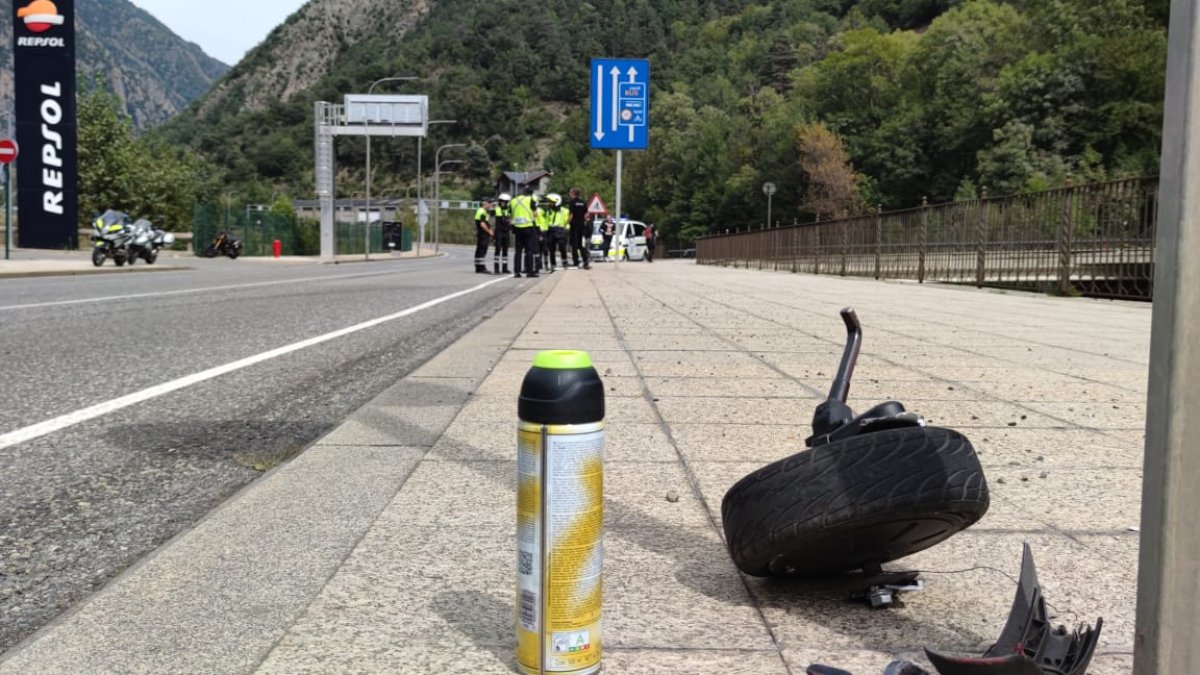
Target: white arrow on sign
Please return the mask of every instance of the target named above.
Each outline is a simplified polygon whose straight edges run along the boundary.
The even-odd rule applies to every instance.
[[[598,65],[597,69],[596,80],[598,89],[596,101],[597,115],[595,137],[598,141],[604,139],[603,123],[604,101],[603,97],[604,93],[603,84],[603,67]]]
[[[636,82],[636,77],[638,73],[637,69],[632,65],[627,72],[629,78],[629,82],[632,83]],[[633,143],[635,139],[635,134],[634,125],[630,124],[628,130],[628,137],[629,143]]]
[[[619,86],[619,82],[620,70],[614,65],[610,72],[612,80],[612,118],[611,131],[617,131],[618,127],[618,109],[619,97],[617,94]]]

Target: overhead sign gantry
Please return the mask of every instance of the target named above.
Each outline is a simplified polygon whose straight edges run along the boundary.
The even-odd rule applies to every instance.
[[[314,174],[317,194],[320,205],[321,262],[332,262],[336,254],[334,232],[334,182],[335,168],[334,137],[339,136],[417,137],[418,141],[417,167],[418,183],[418,202],[421,202],[420,183],[420,142],[428,134],[428,97],[424,95],[371,95],[347,94],[342,104],[316,102],[314,116],[316,165]]]

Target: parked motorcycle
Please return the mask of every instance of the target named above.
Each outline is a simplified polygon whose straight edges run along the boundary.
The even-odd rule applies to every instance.
[[[94,245],[92,255],[92,261],[95,266],[102,266],[105,261],[111,258],[118,267],[124,266],[128,258],[128,247],[132,236],[129,226],[127,214],[113,210],[108,210],[93,222],[93,237]]]
[[[236,259],[241,254],[242,248],[242,242],[227,232],[223,231],[219,231],[213,241],[204,253],[205,257],[211,258],[221,255],[227,256],[231,259]]]
[[[164,247],[173,244],[175,239],[173,234],[154,227],[151,222],[145,219],[139,219],[128,227],[131,233],[127,256],[128,261],[131,266],[138,257],[145,260],[147,264],[153,264],[157,259],[159,251]]]

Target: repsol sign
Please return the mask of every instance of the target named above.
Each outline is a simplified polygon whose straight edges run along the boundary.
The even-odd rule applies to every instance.
[[[22,47],[43,47],[66,48],[66,42],[63,38],[57,37],[22,37],[17,39],[17,46]]]
[[[17,159],[18,200],[19,210],[18,245],[30,248],[74,248],[78,245],[77,188],[75,41],[73,0],[15,0],[14,5],[14,64],[17,141],[23,151]]]

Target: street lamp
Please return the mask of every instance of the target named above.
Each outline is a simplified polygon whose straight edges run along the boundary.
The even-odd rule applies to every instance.
[[[237,194],[240,192],[236,191],[229,191],[225,193],[226,208],[225,227],[227,232],[229,231],[229,227],[231,200],[232,196]]]
[[[452,173],[442,171],[442,166],[462,164],[464,160],[447,160],[438,163],[437,170],[434,175],[435,183],[435,209],[434,213],[435,219],[434,223],[435,237],[435,252],[440,252],[440,175],[443,173]]]
[[[421,246],[424,242],[425,236],[424,224],[421,218],[421,206],[423,203],[423,181],[421,168],[422,154],[422,145],[423,137],[418,136],[417,177],[417,199],[418,203],[417,216],[417,220],[419,229],[418,250],[418,257],[421,252]],[[427,126],[450,124],[457,123],[457,120],[432,120],[427,122]]]
[[[459,148],[463,148],[467,145],[460,143],[446,144],[439,147],[435,153],[435,164],[436,168],[435,177],[435,210],[434,214],[435,218],[435,251],[440,253],[440,175],[443,164],[452,163],[462,163],[462,160],[456,160],[444,162],[440,162],[440,155],[443,150]]]
[[[773,182],[765,182],[762,187],[764,194],[768,197],[767,216],[767,228],[771,228],[772,199],[777,190],[777,185]]]
[[[366,191],[365,195],[366,203],[367,220],[365,228],[365,256],[369,261],[370,223],[371,208],[370,210],[372,177],[371,164],[371,137],[367,130],[367,125],[364,125],[364,133],[366,137]],[[377,85],[387,82],[410,81],[420,79],[414,76],[398,76],[381,78],[373,82],[368,89],[368,96],[370,96]]]

